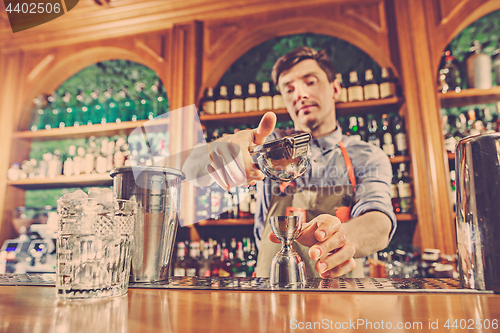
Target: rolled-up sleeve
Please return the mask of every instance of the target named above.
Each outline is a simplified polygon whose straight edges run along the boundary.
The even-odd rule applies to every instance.
[[[376,210],[384,213],[391,219],[392,225],[389,240],[393,238],[397,225],[397,221],[396,216],[393,210],[390,193],[390,188],[393,175],[392,171],[392,167],[388,157],[382,150],[377,147],[366,145],[355,154],[356,161],[352,160],[354,165],[358,165],[355,169],[357,183],[355,195],[355,204],[352,211],[352,216],[356,217],[361,215],[368,211]]]

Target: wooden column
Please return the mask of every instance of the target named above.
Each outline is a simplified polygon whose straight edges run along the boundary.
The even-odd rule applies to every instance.
[[[396,12],[396,23],[401,63],[401,72],[404,83],[404,95],[406,99],[408,132],[411,145],[411,151],[417,214],[419,219],[416,234],[422,248],[437,248],[448,255],[456,253],[455,228],[451,214],[451,204],[449,200],[449,185],[446,167],[444,161],[446,160],[439,114],[439,103],[436,92],[436,74],[433,69],[427,29],[427,18],[424,5],[424,0],[403,1],[391,0]]]

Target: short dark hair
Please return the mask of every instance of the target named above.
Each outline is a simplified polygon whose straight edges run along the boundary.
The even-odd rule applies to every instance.
[[[307,59],[312,59],[316,61],[321,69],[325,72],[330,83],[335,79],[335,70],[333,64],[327,54],[325,50],[317,51],[315,49],[308,47],[300,47],[283,56],[277,60],[273,67],[271,76],[274,84],[279,90],[278,83],[279,78],[282,72],[287,71],[300,62]]]

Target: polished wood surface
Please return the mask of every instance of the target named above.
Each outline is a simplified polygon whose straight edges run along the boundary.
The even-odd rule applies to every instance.
[[[411,293],[335,292],[280,292],[130,289],[127,295],[116,298],[88,301],[57,301],[53,287],[28,287],[0,286],[0,333],[9,332],[80,332],[105,333],[122,332],[240,332],[291,332],[300,331],[319,332],[323,331],[340,332],[384,332],[388,331],[401,332],[491,332],[499,329],[460,329],[460,322],[468,326],[500,319],[500,296],[491,294]],[[429,323],[437,323],[439,329],[429,329]],[[457,318],[457,328],[450,327]],[[443,327],[449,319],[450,329]],[[396,329],[399,322],[406,328]],[[387,328],[390,322],[392,329]]]

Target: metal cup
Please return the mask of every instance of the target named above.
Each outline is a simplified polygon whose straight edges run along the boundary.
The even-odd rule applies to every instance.
[[[113,170],[110,176],[114,178],[114,190],[118,199],[132,200],[138,202],[138,209],[134,232],[134,239],[132,249],[132,264],[130,282],[154,282],[168,279],[169,266],[171,261],[180,214],[180,198],[181,182],[185,177],[181,171],[175,169],[159,167],[134,166],[120,168]]]
[[[500,133],[486,135],[472,136],[460,140],[456,148],[455,160],[457,185],[456,189],[457,197],[456,229],[457,235],[457,245],[459,260],[459,274],[461,287],[480,290],[492,290],[500,293],[500,243],[498,239],[500,232]]]
[[[275,235],[282,243],[282,247],[274,257],[271,263],[270,274],[270,281],[271,285],[298,285],[306,283],[306,275],[305,264],[300,256],[292,247],[293,240],[297,237],[301,230],[303,220],[303,216],[274,216],[270,218],[270,224],[272,231]]]

